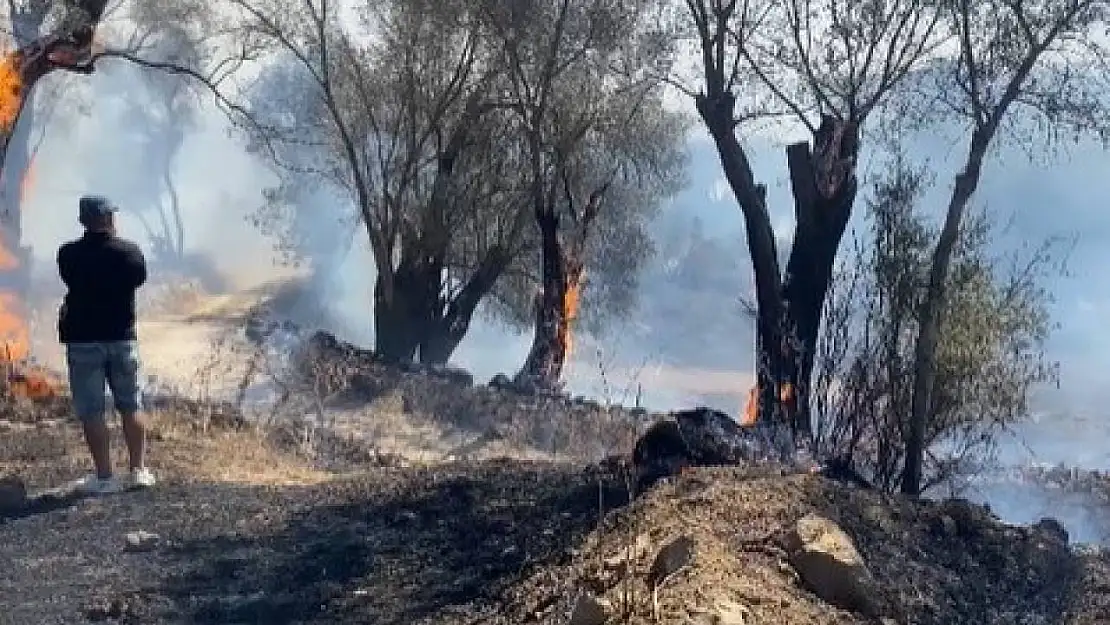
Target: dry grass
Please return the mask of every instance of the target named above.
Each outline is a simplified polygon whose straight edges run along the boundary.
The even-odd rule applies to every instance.
[[[269,437],[250,429],[236,430],[215,427],[202,434],[190,423],[176,421],[171,415],[152,415],[149,431],[148,463],[167,483],[214,483],[262,486],[318,485],[335,477],[334,473],[322,470],[294,450],[280,447]],[[54,489],[87,472],[91,465],[78,424],[66,421],[8,424],[0,439],[0,475],[18,475],[34,490]],[[126,451],[119,426],[112,425],[113,462],[118,469],[126,466]]]
[[[279,448],[268,435],[252,429],[232,430],[212,428],[206,433],[198,433],[192,425],[175,422],[172,415],[156,414],[151,416],[150,430],[151,442],[151,465],[181,481],[263,486],[314,485],[335,478],[334,473],[314,467],[312,461],[292,450]]]

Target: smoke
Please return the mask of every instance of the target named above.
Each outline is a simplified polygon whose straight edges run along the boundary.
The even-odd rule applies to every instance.
[[[183,131],[180,146],[149,141],[153,134],[132,119],[134,109],[159,106],[160,93],[153,89],[140,69],[124,62],[103,62],[91,77],[54,74],[47,79],[56,83],[44,92],[63,98],[55,102],[35,101],[36,109],[50,112],[35,115],[38,127],[31,131],[42,139],[35,157],[36,175],[23,211],[24,239],[32,244],[39,273],[48,279],[58,245],[81,234],[76,218],[77,197],[88,192],[108,195],[123,209],[118,222],[121,234],[134,240],[149,251],[153,242],[141,219],[156,220],[160,202],[168,201],[159,188],[152,193],[152,182],[161,180],[163,155],[171,154],[169,170],[183,209],[186,251],[207,260],[233,282],[248,281],[273,270],[272,244],[247,222],[247,216],[260,204],[259,190],[271,176],[228,133],[228,121],[216,108],[197,101],[196,123]],[[176,122],[168,118],[162,122],[172,127]]]

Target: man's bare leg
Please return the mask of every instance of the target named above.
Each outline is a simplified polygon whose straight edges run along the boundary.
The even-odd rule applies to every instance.
[[[83,429],[86,442],[93,459],[96,473],[98,478],[105,479],[111,478],[113,473],[110,455],[110,436],[106,421],[102,418],[97,419],[88,419],[83,421]]]
[[[133,471],[145,468],[146,422],[142,412],[121,413],[122,426],[129,456],[129,469]]]

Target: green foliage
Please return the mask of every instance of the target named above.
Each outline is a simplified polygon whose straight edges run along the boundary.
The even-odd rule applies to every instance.
[[[821,453],[849,457],[886,490],[896,489],[905,458],[905,438],[911,411],[915,343],[927,284],[931,252],[939,230],[921,215],[918,206],[929,181],[925,172],[897,159],[887,174],[876,181],[868,205],[871,231],[865,240],[857,238],[854,254],[840,266],[832,294],[826,306],[815,384],[816,435]],[[1059,266],[1060,240],[1049,240],[1029,254],[996,258],[990,244],[1000,229],[984,210],[969,214],[958,239],[947,283],[936,364],[937,380],[926,432],[925,486],[935,486],[974,471],[993,452],[996,433],[1027,416],[1029,392],[1036,386],[1056,380],[1057,368],[1045,355],[1045,343],[1053,327],[1048,310],[1052,298],[1042,284]]]

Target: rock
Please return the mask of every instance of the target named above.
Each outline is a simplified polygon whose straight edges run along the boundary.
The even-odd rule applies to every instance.
[[[815,515],[808,515],[798,520],[785,541],[790,561],[805,585],[819,597],[832,605],[869,616],[875,615],[874,587],[872,575],[850,536],[831,520]]]
[[[934,535],[941,538],[954,537],[958,535],[959,529],[955,520],[950,515],[942,514],[933,518],[930,524],[930,528]]]
[[[874,490],[874,485],[856,469],[850,457],[834,457],[821,464],[817,469],[817,474],[829,479],[865,490]]]
[[[429,375],[440,378],[457,385],[467,387],[473,386],[473,377],[466,369],[444,365],[435,365],[428,368]]]
[[[744,429],[725,413],[704,407],[699,407],[691,410],[678,411],[652,425],[636,442],[633,453],[633,463],[636,468],[638,489],[645,489],[664,478],[676,475],[686,467],[738,465],[760,456],[760,443],[754,432]]]
[[[10,515],[22,511],[28,503],[26,487],[23,481],[17,477],[13,476],[8,476],[0,480],[0,516]]]
[[[134,532],[130,532],[125,535],[126,550],[132,552],[142,552],[149,551],[156,547],[160,540],[160,535],[153,533],[140,530]]]
[[[122,600],[118,598],[110,598],[99,597],[88,603],[84,611],[85,615],[88,620],[94,622],[100,622],[110,620],[117,620],[123,617],[126,610],[126,606]]]
[[[1044,584],[1069,576],[1073,562],[1072,554],[1068,546],[1068,533],[1058,521],[1046,517],[1032,526],[1026,542],[1023,557],[1028,564],[1030,576]]]
[[[987,508],[962,498],[955,498],[942,501],[936,511],[939,516],[949,516],[952,520],[952,524],[944,522],[955,530],[949,534],[964,537],[976,536],[991,520],[991,514]]]
[[[1034,524],[1031,529],[1036,533],[1046,537],[1053,538],[1065,545],[1069,543],[1070,536],[1065,527],[1057,520],[1052,518],[1046,517]]]
[[[648,576],[649,586],[657,586],[678,571],[687,566],[693,561],[694,549],[694,540],[687,535],[680,535],[670,540],[660,548],[652,562]]]
[[[697,609],[693,614],[692,618],[686,622],[690,625],[747,625],[751,622],[752,616],[751,610],[745,605],[729,600],[718,600],[712,609]]]
[[[603,625],[608,619],[609,607],[607,603],[583,590],[576,598],[570,613],[568,625]]]
[[[632,457],[636,478],[637,491],[649,488],[664,478],[677,475],[692,461],[680,428],[676,421],[668,419],[656,422],[636,441]]]
[[[630,563],[646,556],[650,549],[651,540],[647,534],[639,534],[632,544],[607,557],[602,561],[606,569],[618,571],[622,573],[628,569]]]

